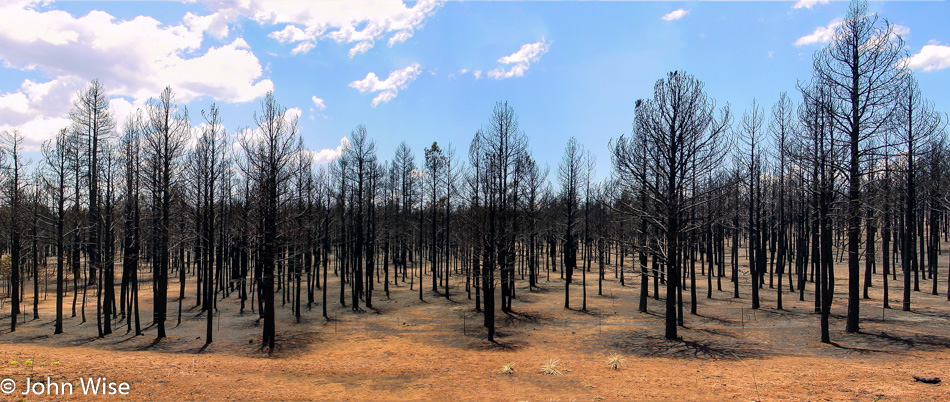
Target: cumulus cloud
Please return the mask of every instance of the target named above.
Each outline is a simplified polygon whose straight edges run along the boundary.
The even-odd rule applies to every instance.
[[[396,97],[399,90],[406,89],[411,82],[416,79],[421,72],[421,68],[418,63],[415,63],[403,69],[392,71],[385,80],[380,80],[378,76],[372,72],[368,73],[364,79],[351,82],[349,86],[356,89],[362,94],[380,92],[372,101],[372,106],[375,107],[379,104],[386,103]]]
[[[369,51],[378,41],[387,40],[390,46],[406,41],[436,12],[445,0],[420,0],[410,7],[401,0],[357,0],[335,1],[282,1],[248,0],[238,2],[231,0],[205,0],[206,5],[220,18],[233,20],[241,16],[250,18],[262,26],[283,26],[278,30],[271,32],[270,37],[283,44],[296,44],[291,54],[307,53],[320,40],[330,39],[340,44],[352,45],[349,53],[350,57]]]
[[[302,114],[303,113],[302,109],[295,107],[287,109],[286,110],[284,116],[285,119],[289,122],[299,118]]]
[[[66,112],[72,105],[72,97],[86,82],[74,76],[65,76],[45,82],[39,82],[31,80],[24,80],[19,89],[8,93],[0,94],[0,131],[19,129],[24,138],[28,148],[35,148],[44,141],[52,137],[62,128],[67,127],[69,123]]]
[[[834,19],[827,26],[821,27],[817,27],[811,34],[801,37],[794,42],[794,46],[803,46],[818,43],[829,43],[834,37],[835,30],[841,23],[841,19]]]
[[[923,46],[919,52],[911,56],[906,59],[907,64],[910,68],[927,72],[939,70],[950,67],[950,46],[940,44],[933,42],[933,43]]]
[[[495,79],[503,79],[523,76],[524,72],[528,70],[531,64],[540,60],[541,56],[548,51],[550,44],[542,37],[539,42],[531,43],[522,45],[520,49],[510,55],[502,57],[498,60],[499,64],[512,65],[508,71],[501,67],[495,69],[487,72],[488,77]],[[481,72],[477,70],[474,74],[476,78],[480,78]]]
[[[274,87],[270,80],[261,79],[264,70],[243,39],[238,38],[223,46],[212,47],[202,54],[198,53],[204,36],[202,31],[189,28],[188,22],[178,25],[166,26],[151,17],[139,16],[129,20],[119,21],[109,14],[101,11],[92,11],[78,18],[60,10],[40,11],[27,3],[6,3],[0,10],[0,55],[7,67],[22,69],[38,68],[53,76],[72,75],[91,78],[99,77],[110,93],[138,99],[156,95],[168,84],[175,89],[179,100],[185,102],[203,95],[229,102],[244,102],[258,98]]]
[[[346,137],[342,137],[339,144],[336,148],[327,148],[316,151],[312,151],[314,163],[329,163],[339,158],[345,150],[349,148],[350,141]]]
[[[50,137],[66,123],[65,117],[71,105],[70,99],[93,78],[99,78],[110,96],[127,98],[126,104],[142,104],[146,98],[156,96],[168,85],[173,86],[178,102],[187,102],[204,95],[223,102],[246,102],[260,97],[273,88],[273,82],[263,77],[263,68],[243,38],[236,38],[225,44],[202,51],[201,46],[206,34],[220,38],[228,35],[227,19],[219,15],[199,16],[188,13],[178,25],[166,25],[149,16],[139,16],[126,20],[119,20],[104,11],[92,11],[79,17],[60,10],[50,10],[44,5],[28,1],[7,1],[0,4],[0,58],[6,68],[40,71],[50,79],[45,82],[24,81],[18,91],[2,95],[4,101],[0,103],[0,116],[6,127],[19,127],[28,141],[38,141]],[[116,121],[121,124],[127,111],[116,113]]]
[[[199,33],[206,32],[218,39],[223,39],[227,37],[229,33],[229,28],[230,18],[221,13],[215,13],[205,16],[198,16],[188,11],[183,18],[183,23],[191,30]]]
[[[817,5],[830,3],[830,0],[799,0],[793,5],[793,9],[802,9],[800,8],[810,9]]]
[[[677,9],[661,17],[665,21],[672,21],[680,19],[688,15],[689,11],[684,9]]]

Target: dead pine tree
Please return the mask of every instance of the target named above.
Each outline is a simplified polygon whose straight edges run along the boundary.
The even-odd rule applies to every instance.
[[[616,168],[629,178],[628,182],[643,187],[658,213],[651,218],[653,225],[662,236],[658,250],[665,259],[667,296],[666,302],[665,335],[666,339],[677,339],[677,295],[680,285],[680,245],[688,228],[685,224],[686,213],[705,198],[695,193],[689,200],[685,199],[689,177],[704,177],[719,168],[728,151],[730,142],[726,135],[731,121],[728,108],[722,108],[718,116],[715,112],[715,102],[706,95],[702,82],[690,75],[676,71],[669,74],[654,85],[654,98],[645,100],[636,108],[635,127],[630,137],[623,136],[612,146],[612,160]],[[642,161],[648,165],[646,169],[635,168]]]
[[[157,328],[156,340],[166,338],[165,322],[167,314],[168,278],[171,259],[171,211],[175,201],[173,189],[179,179],[179,161],[184,152],[186,141],[190,128],[187,109],[178,107],[175,103],[173,90],[167,86],[160,96],[149,100],[146,105],[147,115],[147,133],[144,137],[144,151],[150,167],[148,171],[151,177],[147,180],[153,203],[155,249],[157,264],[153,269],[153,286],[154,321]]]
[[[563,204],[564,234],[562,239],[563,245],[562,249],[564,265],[565,291],[565,300],[564,307],[570,310],[570,287],[577,264],[577,231],[581,184],[584,177],[585,164],[584,160],[585,154],[582,147],[577,141],[575,137],[570,137],[559,167],[558,178],[561,189],[560,199]]]
[[[278,104],[272,92],[269,92],[261,104],[260,113],[255,113],[256,131],[245,133],[240,142],[245,154],[244,163],[241,167],[248,180],[253,182],[255,205],[260,221],[259,226],[260,239],[256,246],[256,254],[260,260],[261,276],[257,279],[262,303],[263,325],[262,346],[272,351],[276,342],[274,294],[276,260],[280,249],[278,224],[281,220],[282,203],[286,200],[287,183],[291,178],[292,172],[290,168],[293,154],[297,151],[297,118],[289,116],[285,108]]]
[[[860,275],[860,252],[862,209],[862,182],[866,169],[862,168],[866,155],[874,150],[873,144],[886,128],[896,109],[902,78],[906,74],[904,42],[888,21],[880,21],[877,15],[869,12],[866,0],[853,0],[842,23],[836,27],[832,40],[825,48],[815,53],[813,63],[815,84],[827,88],[827,94],[834,101],[829,104],[830,123],[846,136],[841,143],[848,152],[844,170],[847,181],[847,203],[845,212],[848,262],[848,307],[846,331],[852,333],[859,331]]]

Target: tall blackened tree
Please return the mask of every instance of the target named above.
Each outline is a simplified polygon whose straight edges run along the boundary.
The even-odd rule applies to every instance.
[[[22,220],[26,213],[21,202],[25,192],[27,161],[24,154],[23,143],[24,138],[18,130],[0,132],[0,145],[4,159],[0,161],[4,175],[3,193],[9,207],[9,225],[8,230],[11,261],[10,270],[10,290],[11,332],[16,332],[17,317],[21,313],[20,306],[22,286],[21,280],[22,250],[21,242],[23,234]]]
[[[763,226],[762,209],[762,176],[764,171],[763,166],[763,139],[762,127],[764,120],[764,112],[754,100],[751,109],[743,114],[741,125],[741,137],[746,145],[747,154],[742,157],[746,174],[748,202],[747,206],[748,211],[749,251],[749,268],[751,276],[752,309],[760,308],[759,290],[763,277],[765,265],[766,244],[763,231],[767,229]]]
[[[477,189],[481,194],[482,216],[476,219],[477,224],[485,225],[481,230],[482,274],[482,287],[485,305],[484,312],[484,324],[488,330],[487,339],[494,342],[495,329],[494,320],[495,298],[495,285],[494,274],[497,268],[513,275],[515,262],[516,230],[514,217],[516,210],[515,166],[527,151],[527,137],[520,129],[517,116],[510,105],[500,102],[495,105],[488,124],[485,128],[477,133],[470,151],[470,157],[478,167],[476,172],[479,183]]]
[[[227,167],[226,152],[229,146],[227,137],[218,107],[213,103],[207,112],[201,111],[205,122],[191,155],[189,166],[192,174],[197,223],[197,236],[201,251],[198,263],[201,274],[202,283],[198,284],[203,290],[202,310],[206,312],[206,345],[213,342],[212,326],[215,309],[215,274],[222,271],[222,262],[219,257],[216,268],[213,263],[216,250],[224,246],[214,241],[218,231],[217,213],[223,204],[221,199],[222,179]]]
[[[167,309],[168,273],[169,275],[171,244],[171,216],[175,193],[173,189],[181,177],[179,160],[184,152],[190,128],[190,124],[186,107],[179,109],[175,103],[174,94],[171,87],[166,87],[160,96],[147,102],[147,133],[144,138],[144,149],[149,166],[150,180],[147,181],[154,205],[152,209],[157,254],[152,257],[153,264],[157,259],[158,265],[153,268],[154,292],[153,298],[154,310],[154,321],[157,327],[157,340],[166,337],[165,325]]]
[[[787,237],[789,230],[787,226],[786,203],[786,177],[788,173],[788,154],[787,147],[790,143],[791,136],[797,131],[794,113],[794,107],[786,92],[782,92],[779,96],[779,100],[772,106],[772,115],[769,127],[773,143],[778,154],[778,193],[777,206],[778,223],[776,231],[778,237],[777,242],[778,247],[776,260],[777,264],[776,270],[778,274],[777,309],[783,309],[782,287],[784,271],[786,267],[788,242]],[[789,286],[793,285],[789,277]],[[789,291],[795,291],[791,287]]]
[[[141,210],[140,206],[141,190],[141,159],[142,137],[145,127],[144,116],[138,111],[126,121],[120,145],[124,168],[124,195],[125,199],[123,223],[123,264],[122,293],[120,298],[124,301],[123,305],[128,312],[127,321],[127,332],[131,332],[134,316],[135,335],[142,335],[142,330],[139,311],[139,295],[138,272],[141,247]]]
[[[285,199],[286,185],[292,176],[291,164],[297,148],[297,118],[289,116],[285,108],[278,104],[272,92],[269,92],[262,102],[260,114],[255,112],[256,132],[246,133],[241,140],[241,144],[246,154],[246,163],[243,167],[247,179],[252,182],[257,193],[256,208],[260,223],[257,255],[260,260],[261,274],[258,278],[263,312],[263,326],[262,345],[273,351],[276,341],[274,293],[276,260],[279,249],[279,238],[278,225],[281,219],[282,203]]]
[[[424,150],[425,158],[425,164],[427,177],[426,182],[430,199],[430,217],[429,258],[432,287],[433,293],[438,291],[437,284],[438,268],[437,259],[439,254],[437,249],[438,243],[436,239],[438,207],[437,206],[443,188],[440,182],[445,173],[444,170],[446,162],[444,153],[436,141],[432,145]]]
[[[62,129],[55,138],[44,143],[42,150],[49,174],[47,175],[46,184],[52,196],[55,205],[54,218],[55,223],[56,269],[56,316],[54,328],[54,334],[59,334],[63,332],[63,301],[65,293],[64,261],[65,253],[65,235],[66,213],[65,205],[67,201],[69,173],[68,134],[67,129]]]
[[[813,56],[814,77],[817,84],[827,88],[828,95],[835,101],[831,103],[831,121],[835,128],[846,135],[843,144],[847,150],[846,175],[848,184],[846,213],[848,264],[848,309],[846,330],[851,333],[859,331],[860,275],[860,251],[862,211],[861,207],[862,162],[874,148],[873,143],[887,127],[890,119],[894,114],[905,70],[903,41],[890,22],[880,23],[877,15],[868,11],[866,0],[853,0],[844,20],[835,30],[831,43]]]
[[[560,199],[563,203],[564,229],[562,253],[565,283],[565,308],[570,308],[570,287],[577,264],[577,229],[581,187],[586,172],[585,153],[581,145],[579,145],[575,137],[570,137],[559,167],[558,178],[561,189]]]
[[[635,129],[630,137],[621,137],[613,147],[612,157],[615,167],[633,182],[645,189],[646,195],[656,207],[658,213],[650,220],[663,237],[658,251],[666,260],[667,286],[665,338],[677,339],[677,321],[676,294],[680,282],[679,243],[684,239],[686,211],[707,199],[695,193],[692,202],[687,202],[688,178],[706,176],[719,167],[728,151],[727,129],[730,123],[728,107],[722,108],[717,118],[715,111],[715,102],[708,97],[703,89],[703,83],[690,75],[677,71],[656,82],[653,98],[644,101],[636,108]],[[646,164],[646,170],[636,167],[642,162]]]
[[[919,290],[919,271],[922,264],[916,251],[918,244],[918,231],[923,229],[918,226],[918,177],[920,173],[919,161],[939,130],[940,120],[932,105],[922,97],[918,84],[911,74],[906,74],[902,79],[894,122],[899,126],[896,131],[905,155],[904,181],[905,191],[904,220],[905,226],[902,238],[904,239],[901,255],[903,274],[903,311],[911,311],[911,276],[914,275],[913,290]]]

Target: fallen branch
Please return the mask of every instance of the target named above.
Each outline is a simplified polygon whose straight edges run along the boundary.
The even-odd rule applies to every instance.
[[[933,377],[931,378],[925,377],[913,376],[915,382],[920,382],[930,384],[939,384],[941,381],[941,379],[937,377]]]

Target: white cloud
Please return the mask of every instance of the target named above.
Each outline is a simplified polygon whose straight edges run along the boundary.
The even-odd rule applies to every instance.
[[[666,21],[672,21],[680,19],[684,17],[689,14],[689,11],[684,9],[677,9],[665,15],[661,18]]]
[[[830,0],[799,0],[793,5],[793,9],[802,9],[800,8],[810,9],[817,5],[822,4],[826,4],[830,2]]]
[[[315,47],[315,44],[311,42],[302,42],[293,48],[291,52],[292,55],[295,55],[303,53],[305,54]]]
[[[482,76],[483,72],[480,70],[476,70],[472,71],[473,76],[477,79],[480,79]]]
[[[349,53],[351,57],[369,50],[376,42],[387,38],[390,46],[406,41],[436,12],[445,0],[420,0],[410,7],[401,0],[290,1],[246,0],[242,1],[224,0],[205,0],[206,5],[216,12],[233,20],[240,16],[246,16],[262,26],[276,26],[283,25],[282,29],[272,32],[269,36],[281,43],[298,43],[291,53],[295,54],[306,53],[314,47],[317,41],[329,39],[341,44],[353,45]]]
[[[316,97],[317,96],[312,96],[312,101],[316,109],[321,111],[326,109],[326,105],[325,104],[324,99]]]
[[[950,68],[950,46],[932,43],[923,46],[919,52],[906,59],[908,67],[917,70],[921,70],[927,72]]]
[[[36,82],[25,79],[18,90],[8,93],[0,94],[0,131],[7,130],[19,129],[25,140],[25,144],[29,147],[36,147],[44,141],[52,137],[62,128],[67,127],[69,123],[66,112],[72,105],[72,97],[86,82],[74,76],[65,76],[45,82]]]
[[[418,63],[415,63],[403,69],[392,71],[385,80],[380,80],[376,74],[372,72],[368,73],[364,79],[351,82],[349,86],[356,89],[361,93],[368,93],[381,92],[372,101],[372,106],[375,107],[381,103],[386,103],[396,97],[399,91],[408,87],[409,83],[416,79],[421,72],[421,68]]]
[[[295,107],[291,108],[289,108],[285,110],[284,118],[289,122],[299,118],[302,114],[302,109]]]
[[[287,25],[281,30],[271,32],[268,36],[282,43],[291,42],[298,42],[308,40],[308,35],[301,29],[293,25]]]
[[[349,52],[349,57],[354,57],[355,55],[364,53],[373,47],[373,41],[364,41],[359,43],[352,47]]]
[[[109,102],[109,109],[113,116],[119,130],[122,130],[129,116],[137,109],[144,109],[144,103],[140,104],[135,104],[123,98],[112,98]]]
[[[206,96],[223,102],[247,102],[260,97],[273,88],[273,82],[263,78],[263,68],[243,38],[235,38],[228,43],[200,51],[206,33],[223,39],[228,33],[227,19],[220,15],[198,16],[188,13],[178,25],[166,25],[148,16],[139,16],[126,20],[119,20],[104,11],[93,11],[78,17],[61,10],[49,10],[30,1],[7,1],[0,3],[0,58],[6,68],[39,71],[51,79],[46,82],[25,81],[17,92],[2,95],[0,114],[4,127],[19,127],[28,141],[38,141],[52,136],[61,127],[52,127],[53,123],[63,126],[71,104],[70,99],[92,79],[99,78],[109,95],[128,98],[123,100],[127,104],[143,104],[145,99],[158,95],[168,84],[174,89],[178,102],[189,102],[197,97]],[[114,116],[120,125],[128,111],[124,110]]]
[[[185,102],[203,95],[230,102],[250,101],[261,96],[274,87],[270,80],[261,79],[263,70],[257,58],[247,48],[247,43],[239,38],[226,45],[213,47],[202,54],[198,52],[204,37],[203,30],[193,29],[197,25],[192,15],[183,24],[166,26],[153,18],[142,16],[120,21],[103,11],[92,11],[78,18],[59,10],[40,11],[31,4],[20,2],[9,2],[0,7],[0,55],[7,67],[22,69],[37,68],[54,77],[73,75],[89,79],[98,77],[111,94],[128,96],[136,99],[158,95],[165,86],[170,85],[175,89],[179,100]]]
[[[811,34],[801,37],[794,42],[794,46],[803,46],[818,43],[829,43],[834,37],[835,30],[841,23],[841,19],[834,19],[827,26],[821,27],[817,27]]]
[[[349,146],[350,142],[346,137],[340,139],[340,144],[335,148],[327,148],[317,151],[313,151],[313,159],[315,163],[328,163],[338,159]]]
[[[241,150],[243,146],[240,142],[254,143],[262,140],[264,137],[263,133],[260,127],[246,127],[234,133],[237,140],[233,145],[235,151]],[[286,125],[289,126],[303,114],[302,109],[294,107],[286,109],[281,117]],[[203,123],[198,126],[201,127]]]
[[[909,27],[898,24],[893,24],[893,34],[898,35],[904,37],[910,34],[910,29]]]
[[[508,71],[500,67],[487,72],[488,77],[495,79],[503,79],[523,76],[524,72],[528,70],[531,63],[538,61],[548,50],[551,45],[542,37],[541,41],[522,45],[520,49],[514,53],[500,58],[498,62],[506,65],[514,64]],[[481,72],[477,70],[474,74],[476,78],[480,78]]]
[[[220,13],[215,13],[205,16],[198,16],[188,11],[183,18],[184,24],[191,30],[199,33],[206,32],[218,39],[223,39],[227,37],[229,33],[229,17]]]

